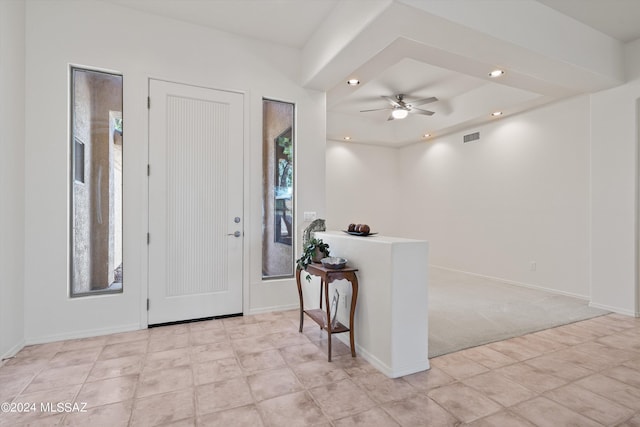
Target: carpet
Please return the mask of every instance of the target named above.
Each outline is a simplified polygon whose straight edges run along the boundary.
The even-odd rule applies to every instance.
[[[430,266],[429,275],[429,357],[434,357],[452,352],[522,335],[607,314],[607,311],[589,307],[587,301],[581,299],[514,285],[495,280]]]

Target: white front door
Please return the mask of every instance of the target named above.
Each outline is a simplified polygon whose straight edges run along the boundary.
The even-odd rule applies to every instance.
[[[151,79],[149,87],[149,285],[149,301],[148,324],[154,324],[201,318],[242,312],[243,227],[243,98],[242,94]]]

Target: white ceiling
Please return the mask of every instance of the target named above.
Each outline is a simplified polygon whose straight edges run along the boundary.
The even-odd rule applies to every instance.
[[[350,135],[351,141],[397,147],[420,141],[426,132],[435,137],[463,129],[468,129],[491,120],[490,112],[498,110],[510,115],[565,97],[602,89],[623,82],[622,43],[640,38],[640,0],[427,0],[102,0],[144,11],[300,49],[302,54],[301,84],[327,92],[327,137],[336,141]],[[388,112],[359,112],[364,109],[384,108],[389,105],[382,97],[399,93],[407,94],[408,100],[436,96],[439,101],[423,107],[436,112],[433,116],[410,115],[407,119],[387,121]],[[494,67],[506,68],[506,74],[497,80],[486,75]],[[345,80],[355,76],[363,82],[358,87],[347,87]]]

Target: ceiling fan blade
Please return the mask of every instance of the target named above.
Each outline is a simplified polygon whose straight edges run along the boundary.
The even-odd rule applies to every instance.
[[[403,107],[403,105],[396,99],[392,97],[386,96],[380,96],[385,99],[389,102],[395,107]]]
[[[390,121],[395,120],[395,119],[392,114],[390,114],[387,120],[388,121]]]
[[[394,109],[390,107],[388,108],[382,108],[374,109],[360,110],[360,112],[368,112],[379,111],[386,110],[390,110]]]
[[[427,110],[425,110],[417,108],[412,108],[409,112],[411,113],[424,115],[429,116],[431,116],[435,114],[435,112]]]
[[[426,104],[438,101],[438,98],[434,97],[429,97],[431,98],[427,98],[409,102],[409,104],[413,106],[417,106]]]

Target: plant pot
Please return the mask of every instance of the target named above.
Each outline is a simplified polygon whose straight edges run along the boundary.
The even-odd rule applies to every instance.
[[[327,255],[319,249],[317,248],[316,248],[313,256],[312,259],[313,262],[318,263],[322,260],[321,259],[325,258]]]

